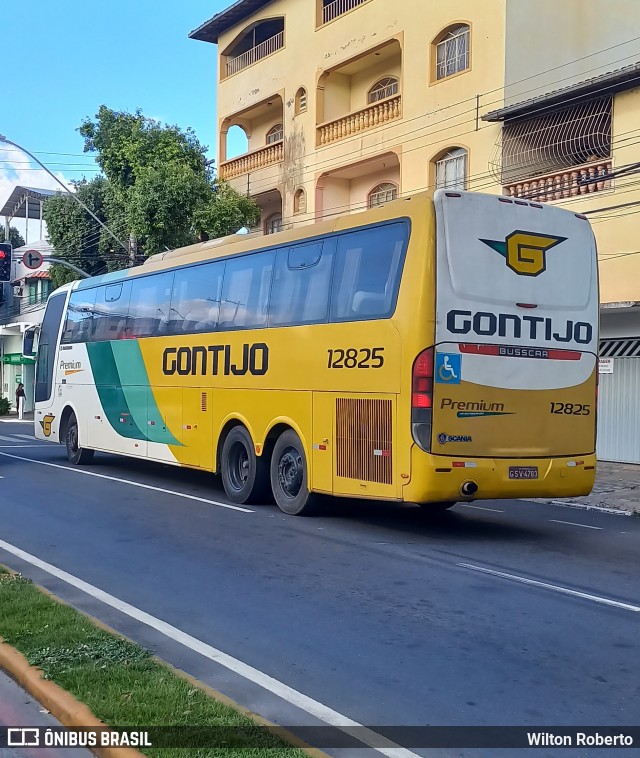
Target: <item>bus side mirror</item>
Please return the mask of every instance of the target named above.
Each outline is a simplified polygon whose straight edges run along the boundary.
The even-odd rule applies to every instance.
[[[35,357],[35,339],[37,330],[36,328],[26,329],[23,334],[22,355],[26,358],[31,358]]]

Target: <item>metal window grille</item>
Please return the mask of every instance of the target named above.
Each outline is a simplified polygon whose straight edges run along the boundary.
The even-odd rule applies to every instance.
[[[450,31],[436,46],[436,77],[438,80],[442,79],[469,68],[470,34],[470,30],[468,26],[462,25]]]
[[[640,357],[640,336],[639,338],[603,340],[600,343],[600,349],[599,351],[600,357],[606,357],[631,358]]]
[[[307,93],[305,89],[301,89],[298,91],[297,104],[297,112],[299,113],[307,110]]]
[[[467,164],[467,152],[462,147],[449,151],[449,152],[436,162],[436,188],[457,189],[465,190],[466,186]]]
[[[323,23],[327,23],[337,17],[362,4],[365,0],[334,0],[331,2],[324,2],[323,9]]]
[[[279,124],[271,128],[266,136],[266,140],[267,144],[272,144],[283,140],[283,124]]]
[[[612,97],[604,97],[542,115],[517,120],[512,123],[505,123],[500,137],[494,148],[490,163],[494,175],[503,185],[601,161],[611,156],[612,124]]]
[[[268,218],[265,224],[265,234],[273,234],[278,232],[282,230],[282,214],[276,214]]]
[[[397,198],[398,189],[396,185],[392,183],[383,183],[376,186],[369,195],[369,208],[373,208],[382,205],[387,202],[394,200]]]
[[[388,77],[379,81],[369,90],[368,97],[368,102],[369,104],[377,102],[396,95],[398,92],[399,87],[398,80],[394,77]]]

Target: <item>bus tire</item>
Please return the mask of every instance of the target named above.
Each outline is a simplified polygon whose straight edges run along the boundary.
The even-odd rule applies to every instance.
[[[317,512],[318,506],[317,496],[310,493],[308,486],[308,468],[303,446],[298,436],[293,430],[289,429],[282,434],[277,440],[272,453],[270,470],[271,486],[274,498],[279,508],[288,515],[308,516]]]
[[[68,461],[74,465],[82,465],[90,463],[94,455],[94,450],[84,448],[80,447],[79,442],[78,425],[75,413],[72,412],[67,420],[64,436]]]
[[[268,463],[265,458],[256,456],[253,442],[249,433],[244,426],[234,426],[224,440],[221,457],[221,472],[223,487],[228,498],[234,503],[238,504],[264,502],[269,499],[269,478]]]

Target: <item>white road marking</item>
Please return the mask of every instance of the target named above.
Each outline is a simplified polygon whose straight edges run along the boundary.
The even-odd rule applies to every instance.
[[[465,507],[488,511],[500,513],[504,513],[506,511],[490,508],[484,507],[466,503],[459,503],[458,505]]]
[[[134,481],[66,466],[5,453],[0,451],[0,455],[35,464],[61,469],[68,472],[90,476],[162,493],[174,496],[224,508],[247,513],[253,513],[254,511],[250,509],[185,493],[170,490]],[[51,445],[42,445],[49,447]]]
[[[50,444],[13,444],[11,445],[0,445],[0,448],[5,449],[10,448],[8,449],[23,448],[41,448],[45,447],[50,448]]]
[[[30,424],[34,424],[34,421],[29,419],[24,420],[14,419],[0,419],[1,424],[2,423],[20,423],[24,424],[26,423]]]
[[[458,563],[457,566],[521,583],[542,588],[592,601],[597,603],[615,607],[635,612],[640,612],[640,606],[630,604],[595,595],[574,590],[568,588],[494,570],[466,563]]]
[[[576,526],[586,528],[598,530],[602,530],[604,528],[573,522],[571,522],[560,520],[551,519],[550,521],[555,523],[559,523],[563,524]]]
[[[3,436],[5,435],[0,435],[0,440],[12,442],[16,442],[15,437]]]
[[[0,540],[0,548],[84,592],[107,605],[163,634],[167,637],[198,653],[281,698],[327,724],[352,734],[363,743],[370,746],[389,758],[420,758],[416,753],[401,747],[381,735],[259,670],[225,653],[173,626],[98,588],[63,570],[38,558],[7,542]],[[379,747],[383,743],[387,743],[388,747]],[[355,726],[356,732],[349,732]]]
[[[16,437],[33,440],[36,437],[32,434],[30,435],[22,434],[15,434],[14,436]]]

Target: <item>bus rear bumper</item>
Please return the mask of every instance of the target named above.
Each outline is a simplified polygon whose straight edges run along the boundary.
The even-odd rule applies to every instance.
[[[592,490],[595,478],[596,454],[568,457],[522,459],[452,458],[430,455],[413,445],[411,479],[403,488],[403,501],[416,503],[466,501],[484,499],[542,498],[547,497],[557,498],[588,495]]]

